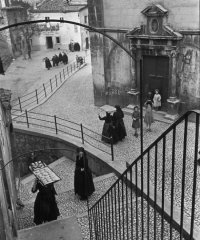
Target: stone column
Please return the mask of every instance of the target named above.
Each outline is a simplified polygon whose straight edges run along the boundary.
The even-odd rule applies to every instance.
[[[131,90],[127,92],[131,97],[132,100],[130,105],[133,105],[134,106],[139,104],[139,92],[137,88],[137,84],[136,71],[136,49],[134,48],[131,49],[132,53],[132,54],[135,58],[135,60],[131,58],[130,63],[130,68],[131,84]]]
[[[172,120],[176,120],[177,119],[179,115],[178,114],[178,109],[180,101],[177,97],[176,92],[177,79],[176,78],[177,66],[177,62],[176,58],[177,56],[177,52],[174,50],[172,50],[170,55],[171,71],[170,85],[169,94],[170,94],[168,99],[167,100],[168,106],[167,113],[165,116],[165,118]]]

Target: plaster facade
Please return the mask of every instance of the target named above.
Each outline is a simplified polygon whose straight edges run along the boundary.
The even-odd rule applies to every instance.
[[[69,44],[72,42],[77,42],[81,45],[82,45],[81,34],[80,26],[72,25],[73,24],[59,23],[54,23],[51,22],[47,23],[43,23],[39,24],[39,28],[41,29],[40,34],[35,34],[32,38],[32,49],[34,50],[47,49],[59,49],[57,48],[68,50],[69,48]],[[55,12],[39,13],[35,12],[34,14],[33,12],[33,20],[45,20],[45,18],[53,19],[57,19],[60,20],[60,19],[77,22],[80,23],[80,21],[79,12],[69,12],[65,13],[59,12]]]
[[[150,84],[156,88],[162,88],[161,92],[163,96],[163,107],[169,108],[168,104],[172,99],[173,103],[182,103],[184,110],[195,108],[200,108],[199,87],[200,83],[199,68],[200,55],[199,52],[200,37],[199,16],[199,0],[184,1],[186,0],[177,1],[165,0],[157,2],[148,0],[136,1],[138,0],[124,0],[120,1],[108,0],[89,0],[88,3],[90,25],[104,31],[117,40],[131,52],[135,59],[133,60],[124,52],[108,39],[94,32],[90,32],[92,67],[94,86],[95,104],[99,106],[106,104],[114,105],[118,104],[125,106],[131,103],[130,98],[127,93],[128,90],[133,89],[137,92],[139,91],[141,76],[146,77],[143,95],[146,95],[147,91],[152,90]],[[161,69],[161,73],[151,73],[151,69],[145,69],[149,66],[140,66],[140,59],[143,64],[150,62],[155,62],[155,67]],[[157,29],[152,29],[153,24],[157,21]],[[167,72],[162,77],[162,69],[166,70],[167,67]],[[155,76],[154,80],[150,80],[150,75]],[[158,83],[159,77],[163,79],[163,82]],[[143,75],[149,71],[149,76]]]
[[[89,41],[89,31],[83,27],[80,27],[81,35],[81,45],[82,43],[81,47],[83,51],[84,50],[89,49],[90,44]],[[88,25],[89,21],[88,23],[88,10],[87,6],[79,10],[80,23],[83,24]]]

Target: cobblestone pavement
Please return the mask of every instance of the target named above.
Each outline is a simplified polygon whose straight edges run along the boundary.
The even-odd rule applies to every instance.
[[[55,115],[76,122],[82,123],[89,128],[101,134],[103,122],[98,120],[98,114],[104,115],[105,113],[97,107],[94,106],[93,87],[90,64],[75,75],[68,81],[43,105],[37,107],[34,111],[46,114]],[[130,116],[125,116],[124,119],[127,131],[127,138],[114,146],[115,160],[124,166],[126,161],[131,162],[138,156],[140,155],[140,138],[136,138],[133,136],[134,132],[131,126],[132,121]],[[192,178],[191,178],[193,171],[193,163],[192,152],[194,148],[194,140],[193,136],[194,130],[194,126],[191,122],[189,125],[190,130],[189,135],[189,139],[187,147],[187,168],[188,174],[186,174],[186,194],[185,203],[186,213],[188,213],[191,208],[191,200]],[[180,125],[177,129],[177,142],[176,153],[175,176],[175,191],[174,196],[175,204],[180,207],[181,182],[182,168],[182,163],[178,160],[182,157],[180,149],[182,149],[183,139],[183,125]],[[169,127],[169,125],[161,122],[154,122],[152,126],[152,132],[147,132],[144,126],[144,149],[150,145],[161,133]],[[167,149],[166,181],[166,188],[165,193],[167,198],[170,199],[171,193],[170,187],[171,171],[172,166],[171,161],[172,157],[171,152],[172,147],[171,138],[169,134]],[[199,169],[198,167],[197,191],[195,219],[196,224],[200,224],[200,188]],[[150,178],[153,184],[154,180],[153,170],[154,165],[152,157],[151,162],[151,170]],[[161,189],[161,181],[158,177],[158,189]],[[159,172],[161,177],[161,170],[162,164],[160,164]],[[160,154],[158,159],[162,158]],[[160,147],[159,154],[162,150]]]
[[[57,192],[57,200],[59,209],[61,214],[59,217],[60,218],[68,217],[84,213],[87,213],[87,201],[80,201],[78,196],[74,194],[74,188],[73,190],[74,180],[74,176],[75,162],[65,158],[64,157],[62,161],[52,168],[57,175],[61,178],[61,181],[55,183],[55,187]],[[34,179],[29,179],[31,180],[24,184],[22,183],[20,189],[20,194],[21,198],[25,203],[25,207],[17,212],[18,214],[19,225],[20,229],[28,228],[29,227],[34,226],[33,219],[33,207],[34,201],[36,194],[31,193],[31,189],[33,185]],[[89,206],[93,205],[117,179],[114,175],[107,175],[107,177],[100,177],[94,178],[95,191],[89,199]]]
[[[17,59],[13,61],[6,71],[5,75],[0,75],[0,86],[6,89],[12,90],[12,99],[16,99],[16,98],[21,96],[41,87],[43,83],[47,81],[54,76],[59,72],[60,72],[65,65],[61,64],[48,70],[45,67],[45,62],[43,61],[44,57],[48,57],[51,59],[54,54],[58,54],[61,50],[44,50],[40,51],[32,51],[32,59],[24,60],[22,56],[18,57]],[[69,59],[69,63],[75,60],[75,56],[78,55],[85,56],[85,52],[69,52],[68,55]]]

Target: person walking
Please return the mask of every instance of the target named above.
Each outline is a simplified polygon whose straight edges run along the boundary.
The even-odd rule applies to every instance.
[[[159,90],[157,89],[156,88],[155,93],[153,99],[153,104],[156,111],[160,110],[161,106],[161,95],[159,94]]]
[[[115,106],[116,110],[113,115],[113,122],[115,129],[116,133],[117,131],[118,140],[122,141],[127,135],[123,119],[124,118],[124,114],[120,106],[118,105]]]
[[[137,106],[135,106],[134,109],[132,116],[133,121],[132,122],[132,128],[136,129],[135,130],[135,132],[134,136],[137,137],[138,137],[138,133],[137,130],[140,126],[140,118],[139,107]]]
[[[0,58],[0,74],[5,75],[5,72],[3,67],[3,63],[1,57]]]
[[[68,57],[66,53],[64,51],[63,54],[63,62],[65,65],[68,64]]]
[[[31,59],[31,45],[29,41],[28,41],[27,45],[28,59]]]
[[[147,131],[151,131],[151,124],[152,124],[154,120],[153,119],[152,107],[153,105],[152,101],[148,100],[145,104],[146,112],[145,111],[144,122],[146,123],[147,127]]]
[[[48,57],[45,57],[44,61],[45,59],[45,67],[49,70],[52,66],[50,61]]]
[[[92,173],[88,165],[88,160],[84,148],[81,147],[77,148],[76,164],[74,178],[74,186],[75,196],[77,193],[80,197],[80,200],[87,200],[88,196],[90,196],[95,190],[94,184],[93,182]]]
[[[57,194],[54,187],[53,183],[47,184],[48,185],[43,185],[38,181],[40,180],[36,179],[32,188],[32,192],[34,193],[38,191],[39,191],[36,197],[34,205],[34,223],[37,225],[47,222],[52,221],[57,219],[57,218],[60,214],[57,204],[55,196]]]
[[[108,112],[106,112],[106,116],[104,117],[100,117],[100,116],[99,114],[99,119],[102,120],[104,120],[105,121],[103,127],[102,133],[102,137],[101,140],[107,143],[110,143],[110,139],[112,131],[111,129],[112,127],[112,117],[110,113]]]

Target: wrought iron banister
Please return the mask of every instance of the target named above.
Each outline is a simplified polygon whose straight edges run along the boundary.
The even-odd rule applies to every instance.
[[[200,225],[200,212],[197,212],[195,205],[200,207],[200,198],[196,199],[197,185],[198,181],[200,184],[200,179],[197,174],[197,155],[200,145],[199,141],[200,137],[199,127],[200,115],[200,110],[193,110],[187,112],[175,122],[164,132],[133,162],[129,166],[111,187],[107,191],[89,210],[89,215],[91,239],[166,239],[166,234],[169,239],[198,239],[198,228]],[[194,114],[193,123],[189,123],[188,120]],[[191,124],[191,129],[188,125]]]

